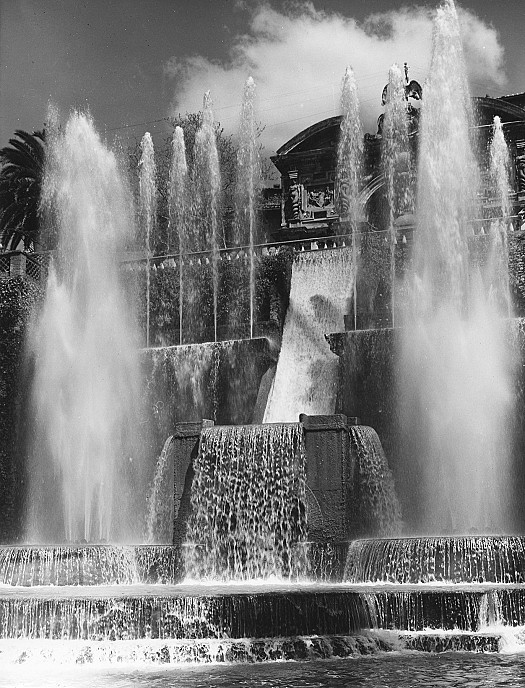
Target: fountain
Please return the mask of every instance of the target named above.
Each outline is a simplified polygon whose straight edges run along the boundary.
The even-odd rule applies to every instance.
[[[172,141],[172,164],[170,169],[169,188],[169,233],[167,247],[169,252],[172,239],[171,234],[177,232],[178,241],[179,263],[179,344],[183,345],[183,328],[185,324],[183,319],[184,307],[184,262],[188,252],[189,216],[188,208],[189,204],[188,191],[188,172],[183,129],[178,125],[174,131]]]
[[[473,120],[455,9],[447,3],[437,14],[430,77],[426,86],[421,125],[413,272],[408,274],[410,300],[402,330],[400,386],[401,421],[407,456],[414,457],[413,469],[421,476],[423,512],[419,523],[423,533],[506,533],[512,526],[507,512],[509,484],[509,431],[512,408],[511,360],[505,334],[507,309],[498,310],[498,301],[508,303],[508,297],[491,298],[490,292],[509,281],[503,277],[493,278],[494,262],[506,272],[508,261],[502,252],[501,229],[491,233],[491,261],[472,267],[469,247],[476,238],[471,219],[481,217],[477,203],[479,174],[473,148],[471,124]],[[458,95],[455,99],[445,97],[450,88]]]
[[[248,251],[249,265],[248,275],[249,283],[249,335],[252,339],[254,335],[253,331],[255,312],[255,245],[258,241],[256,215],[258,196],[261,184],[261,174],[260,153],[257,140],[257,127],[255,119],[255,82],[251,76],[246,81],[243,96],[239,133],[239,145],[237,157],[237,172],[234,225],[235,243],[240,246],[246,246]]]
[[[88,117],[75,113],[53,142],[44,189],[44,203],[53,206],[59,241],[55,263],[51,267],[42,311],[30,334],[29,346],[38,362],[33,390],[32,407],[36,421],[32,438],[28,473],[30,482],[29,516],[25,538],[28,542],[129,541],[140,535],[132,527],[130,515],[140,508],[144,490],[142,468],[137,460],[140,440],[135,431],[138,411],[139,371],[135,353],[138,341],[133,331],[128,308],[119,289],[114,242],[124,242],[133,225],[128,192],[120,177],[116,158],[105,149]]]
[[[196,221],[194,225],[198,239],[198,250],[204,249],[210,252],[211,260],[211,265],[213,296],[213,340],[218,342],[217,321],[219,280],[218,267],[220,241],[218,221],[218,210],[220,187],[220,172],[211,97],[209,91],[204,97],[202,125],[196,134],[195,145],[195,164],[194,169],[195,205]],[[204,259],[210,263],[209,258]]]
[[[35,429],[30,451],[27,545],[0,546],[0,661],[4,663],[126,664],[238,663],[356,656],[405,649],[441,652],[445,650],[498,651],[513,628],[516,643],[525,620],[525,538],[515,535],[505,497],[509,489],[512,382],[507,264],[508,156],[500,121],[495,121],[489,174],[497,190],[495,209],[484,234],[472,225],[477,213],[477,167],[471,140],[471,120],[455,5],[449,0],[437,11],[431,72],[422,109],[413,260],[396,286],[396,217],[410,206],[407,170],[406,87],[399,68],[391,68],[383,129],[383,171],[389,208],[387,238],[396,324],[385,336],[398,341],[398,421],[407,463],[390,468],[377,432],[347,411],[358,410],[358,389],[344,387],[358,336],[365,338],[367,354],[374,357],[378,331],[340,334],[349,315],[356,329],[356,272],[365,269],[361,248],[362,210],[358,202],[361,133],[353,75],[348,69],[343,84],[343,123],[338,154],[340,215],[346,243],[296,254],[290,265],[290,296],[277,366],[267,340],[218,342],[220,242],[218,161],[210,99],[206,96],[202,128],[196,136],[195,164],[189,173],[182,130],[175,130],[169,194],[170,231],[178,229],[179,346],[139,349],[120,286],[114,247],[134,228],[129,194],[114,155],[105,149],[88,117],[76,113],[52,139],[43,203],[58,228],[60,247],[48,281],[44,303],[31,329],[30,352],[35,359],[34,388]],[[182,314],[203,274],[210,279],[213,304],[213,343],[186,343],[183,334],[202,326]],[[140,180],[149,294],[155,196],[153,150],[150,137],[144,137]],[[249,179],[244,230],[249,231],[250,329],[255,309],[255,177]],[[253,82],[247,81],[243,119],[249,132],[239,159],[243,178],[254,168]],[[146,383],[140,398],[139,363]]]

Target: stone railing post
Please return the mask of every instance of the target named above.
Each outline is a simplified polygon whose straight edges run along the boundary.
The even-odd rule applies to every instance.
[[[340,414],[325,416],[309,416],[301,413],[300,420],[304,428],[307,463],[307,475],[309,510],[309,539],[318,542],[335,542],[347,540],[350,523],[350,501],[352,497],[355,461],[351,453],[349,434],[349,426],[358,424],[359,420]]]
[[[22,253],[17,252],[10,255],[10,268],[9,275],[12,279],[14,277],[25,276],[26,272],[26,256]]]
[[[176,424],[173,435],[174,497],[174,520],[173,543],[178,545],[184,541],[186,533],[186,524],[190,506],[190,492],[193,473],[188,470],[198,451],[201,430],[214,425],[214,421],[205,419],[200,422],[186,422]]]

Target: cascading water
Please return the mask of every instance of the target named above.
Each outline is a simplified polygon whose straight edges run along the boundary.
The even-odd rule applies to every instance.
[[[257,241],[256,210],[257,198],[261,185],[261,168],[259,148],[257,142],[257,128],[255,118],[255,82],[251,76],[246,81],[243,96],[239,134],[239,146],[237,154],[237,171],[234,226],[235,232],[235,244],[248,246],[249,262],[249,286],[250,302],[249,311],[250,337],[253,337],[254,312],[255,300],[255,251],[254,247]]]
[[[146,543],[170,543],[172,538],[174,511],[173,476],[173,463],[170,471],[170,457],[173,437],[169,436],[165,443],[156,465],[151,487],[147,500],[146,531]]]
[[[347,312],[354,282],[355,263],[352,248],[343,248],[298,254],[294,259],[289,304],[284,327],[282,345],[274,381],[267,403],[264,418],[265,423],[297,421],[300,413],[311,415],[334,413],[337,384],[338,358],[330,350],[324,334],[344,330],[344,316]]]
[[[186,572],[189,579],[234,580],[296,577],[304,573],[306,564],[304,548],[295,546],[306,539],[306,495],[304,439],[302,426],[295,424],[251,426],[223,426],[202,430],[198,456],[194,464],[195,475],[191,492],[192,514],[188,526],[188,544],[186,554]]]
[[[303,426],[296,424],[208,428],[202,432],[197,458],[186,561],[189,577],[213,580],[213,586],[182,584],[178,547],[84,545],[47,547],[0,547],[0,583],[25,589],[0,591],[0,635],[2,663],[53,661],[66,663],[255,661],[342,656],[395,648],[497,650],[499,641],[493,625],[525,625],[525,549],[522,537],[411,538],[354,542],[350,547],[344,585],[295,583],[306,570],[306,473]],[[126,346],[134,342],[117,285],[112,241],[133,225],[125,210],[129,198],[112,155],[103,148],[88,119],[75,114],[64,131],[51,136],[52,153],[45,185],[45,203],[52,204],[62,242],[56,266],[52,268],[44,310],[33,336],[36,364],[37,434],[31,471],[34,511],[39,539],[71,540],[133,537],[126,525],[144,521],[137,505],[146,501],[140,480],[137,500],[127,511],[127,474],[133,471],[135,359]],[[468,145],[468,117],[461,118],[448,99],[441,55],[435,58],[429,101],[446,105],[441,125],[428,113],[423,139],[414,297],[422,302],[414,328],[405,327],[415,346],[405,350],[408,392],[417,394],[416,422],[432,437],[424,453],[447,478],[440,489],[450,498],[453,484],[443,438],[456,443],[462,453],[476,436],[482,486],[495,487],[495,468],[485,465],[502,436],[490,434],[508,415],[505,407],[509,367],[501,352],[503,339],[487,323],[505,312],[505,227],[494,222],[487,240],[489,259],[471,269],[467,248],[467,223],[476,186],[462,183],[476,177]],[[357,118],[351,116],[342,130],[347,170],[340,175],[340,198],[348,204],[341,217],[352,232],[353,248],[302,255],[296,259],[281,359],[268,415],[297,418],[299,412],[332,413],[336,376],[322,335],[341,328],[354,282],[357,212],[352,182],[357,163],[347,163],[359,149]],[[378,437],[371,428],[344,424],[327,442],[352,447],[352,459],[341,468],[345,495],[356,500],[356,521],[366,529],[374,521],[380,534],[397,530],[400,516],[392,479]],[[161,367],[169,371],[166,399],[156,397],[153,412],[159,428],[176,422],[173,387],[185,388],[190,401],[183,420],[201,421],[205,401],[214,415],[221,412],[217,386],[219,360],[231,359],[229,370],[238,369],[236,342],[155,350],[150,357],[153,378]],[[150,494],[150,537],[164,505],[164,488],[171,483],[170,442],[164,444]],[[491,502],[477,512],[464,491],[465,508],[450,508],[451,529],[468,528],[467,516],[479,527],[505,524]],[[506,217],[508,181],[501,131],[495,123],[491,173],[499,188],[497,206]],[[216,339],[217,335],[218,244],[217,223],[195,223],[188,237],[202,231],[200,250],[212,252]],[[146,139],[141,180],[143,207],[154,222],[152,149]],[[438,15],[435,52],[440,51],[440,31],[458,49],[453,3],[449,1]],[[205,112],[207,131],[198,136],[196,169],[214,168],[207,147],[214,120]],[[481,424],[467,427],[468,440],[458,441],[467,417],[455,402],[469,391],[466,400]],[[208,176],[196,195],[200,220],[208,218],[209,206]],[[50,489],[49,467],[62,476],[67,498]],[[472,455],[466,455],[468,467],[454,481],[473,482]],[[266,583],[238,584],[248,578],[280,578],[272,588]],[[458,92],[454,65],[448,65],[449,87],[457,98]],[[442,527],[441,505],[430,515],[430,527]],[[485,407],[485,387],[490,387],[500,405]],[[68,524],[57,527],[62,501]],[[434,397],[453,412],[443,418]],[[457,189],[446,171],[450,167],[463,188]],[[291,376],[299,392],[288,395]],[[177,457],[177,471],[185,471],[184,459]],[[347,92],[354,92],[347,74]],[[235,586],[219,586],[226,579]]]
[[[172,143],[172,157],[169,181],[169,219],[168,252],[170,251],[176,235],[178,239],[179,265],[179,343],[183,345],[184,339],[183,335],[184,319],[184,288],[185,284],[184,275],[184,267],[187,260],[188,248],[190,241],[189,234],[189,208],[188,187],[189,181],[183,128],[177,126],[173,132]]]
[[[477,583],[522,583],[525,579],[525,544],[523,538],[515,536],[481,536],[433,536],[427,537],[363,539],[352,542],[349,548],[344,579],[352,583],[367,582],[402,584],[442,583],[446,584]]]
[[[0,585],[24,587],[57,586],[135,585],[142,583],[158,584],[175,582],[180,575],[180,556],[178,551],[169,546],[129,545],[86,545],[0,547]],[[5,635],[7,629],[2,629]],[[83,592],[77,588],[77,592]]]
[[[124,541],[140,534],[144,500],[142,468],[139,461],[136,431],[139,393],[138,342],[129,317],[130,309],[120,288],[115,250],[133,231],[130,194],[120,174],[115,156],[104,147],[89,117],[75,112],[51,143],[50,160],[44,182],[43,202],[56,222],[59,241],[55,264],[51,266],[43,307],[30,335],[30,347],[35,367],[33,395],[35,427],[28,473],[30,484],[26,539],[33,542]]]
[[[363,534],[380,536],[395,535],[401,531],[401,512],[395,490],[393,477],[388,465],[381,443],[377,434],[373,429],[367,426],[350,426],[350,438],[356,458],[356,465],[355,469],[357,478],[353,496],[355,512],[353,516],[355,523],[354,532]]]
[[[409,278],[412,302],[402,333],[402,347],[399,383],[404,451],[413,463],[407,470],[419,476],[423,486],[422,507],[415,526],[419,531],[432,533],[505,532],[512,526],[509,520],[509,422],[512,406],[511,363],[505,340],[505,323],[483,287],[483,265],[473,268],[468,247],[474,241],[472,219],[481,215],[477,206],[478,172],[471,141],[472,118],[457,16],[452,0],[448,0],[437,12],[433,41],[432,62],[423,104],[420,137],[417,201],[417,219],[414,246],[413,270]]]
[[[194,221],[196,225],[194,229],[195,235],[198,239],[199,247],[193,250],[204,250],[210,252],[213,292],[213,339],[217,342],[217,312],[219,281],[219,248],[220,244],[218,215],[221,180],[216,138],[216,132],[210,94],[208,91],[204,96],[202,124],[196,135],[195,142],[193,180],[196,207]]]

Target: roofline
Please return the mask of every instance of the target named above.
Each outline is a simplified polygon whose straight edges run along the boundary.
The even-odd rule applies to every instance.
[[[509,94],[501,95],[503,96],[498,96],[497,99],[503,99],[511,97],[521,96],[525,96],[525,91],[523,92],[518,92]]]
[[[494,98],[487,96],[477,96],[472,98],[477,105],[480,106],[486,105],[503,112],[513,119],[525,120],[525,109],[517,105],[501,99],[499,98]]]
[[[308,138],[313,135],[331,127],[340,124],[342,117],[343,116],[339,115],[321,121],[314,124],[295,135],[295,136],[284,144],[276,151],[276,157],[288,154],[291,150]]]

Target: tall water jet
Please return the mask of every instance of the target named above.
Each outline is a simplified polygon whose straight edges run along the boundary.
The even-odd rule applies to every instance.
[[[200,226],[196,228],[196,234],[199,238],[202,249],[209,251],[211,255],[212,282],[213,288],[213,303],[214,341],[217,341],[217,310],[219,283],[218,266],[220,257],[219,252],[220,243],[218,214],[221,183],[219,161],[214,120],[211,97],[209,91],[204,94],[202,124],[196,134],[194,159],[193,180],[195,186],[197,207],[195,220]]]
[[[352,235],[352,255],[354,263],[352,270],[353,280],[353,296],[354,330],[356,325],[356,272],[355,263],[357,252],[356,241],[357,225],[361,215],[361,209],[359,205],[359,196],[363,151],[363,132],[359,112],[359,103],[357,85],[352,68],[348,66],[342,82],[341,101],[342,120],[337,152],[336,183],[336,201],[343,231]]]
[[[168,253],[171,249],[174,233],[178,238],[179,268],[179,343],[183,344],[184,284],[184,263],[187,258],[189,242],[189,210],[188,187],[188,170],[183,129],[178,125],[173,132],[172,143],[172,157],[169,181],[169,218]]]
[[[146,347],[149,347],[150,337],[150,292],[151,242],[156,222],[157,202],[156,171],[153,142],[150,133],[146,131],[141,142],[141,157],[139,163],[139,182],[140,210],[144,231],[146,254]]]
[[[249,254],[249,288],[250,300],[249,309],[250,339],[253,335],[255,292],[255,252],[254,247],[257,241],[256,210],[258,194],[261,186],[261,170],[260,153],[257,141],[257,128],[255,118],[255,101],[256,89],[254,79],[250,76],[245,83],[243,95],[239,133],[239,147],[237,153],[237,172],[235,202],[235,216],[234,220],[235,238],[236,245],[247,245]]]
[[[417,530],[431,533],[504,532],[509,530],[509,423],[512,406],[510,357],[505,342],[505,325],[484,289],[484,265],[473,265],[468,246],[474,241],[472,219],[480,217],[477,202],[478,172],[471,141],[472,116],[456,9],[452,0],[447,0],[437,12],[434,29],[432,60],[422,111],[417,198],[417,221],[412,272],[409,276],[412,301],[402,334],[402,349],[399,381],[404,451],[413,463],[399,482],[401,487],[411,471],[411,485],[422,485],[421,512],[417,516]],[[413,492],[405,499],[415,501]]]
[[[133,232],[131,195],[120,174],[116,157],[104,147],[88,116],[74,113],[51,141],[43,191],[43,202],[56,224],[58,235],[57,254],[50,269],[43,307],[31,331],[29,346],[35,369],[32,399],[35,428],[31,447],[29,469],[29,509],[26,538],[34,542],[121,541],[139,536],[141,531],[142,479],[136,436],[139,392],[137,350],[138,342],[129,317],[130,309],[120,289],[116,251]]]
[[[387,88],[382,134],[381,160],[383,170],[388,208],[388,232],[390,247],[390,269],[391,311],[392,325],[395,326],[395,255],[396,233],[394,222],[397,216],[407,207],[410,188],[410,160],[408,130],[408,122],[407,101],[405,93],[405,78],[398,64],[393,64],[389,71],[389,80]]]
[[[496,217],[490,221],[489,236],[488,277],[491,300],[495,302],[496,307],[502,308],[504,313],[511,316],[511,310],[508,269],[508,249],[507,232],[512,226],[510,219],[512,212],[510,176],[511,163],[509,150],[504,135],[502,124],[500,119],[497,115],[494,119],[494,130],[490,145],[490,163],[489,168],[490,178],[494,192],[494,210]]]

